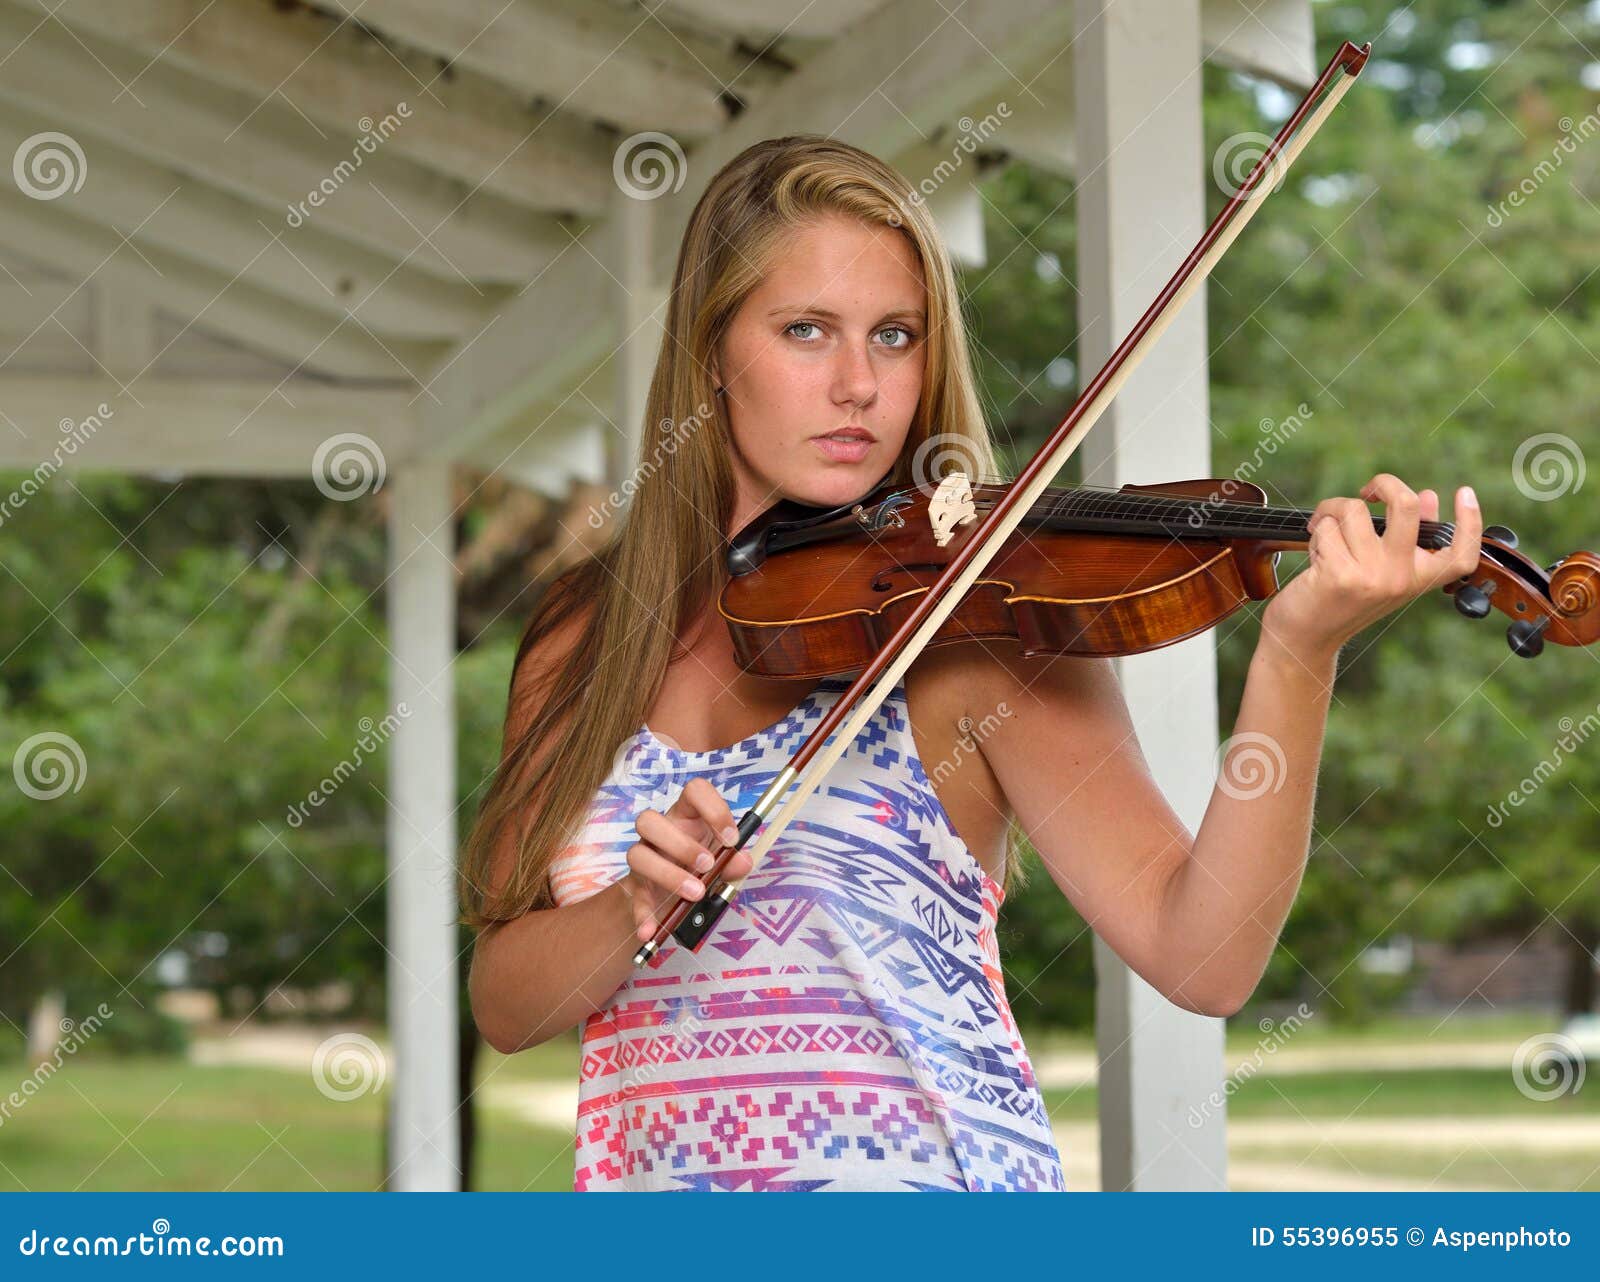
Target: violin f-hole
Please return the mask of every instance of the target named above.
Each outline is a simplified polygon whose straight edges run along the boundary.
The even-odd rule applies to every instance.
[[[946,565],[939,563],[910,563],[882,569],[871,580],[871,590],[880,593],[886,593],[896,590],[896,584],[892,581],[896,575],[911,574],[920,571],[930,572],[936,577],[944,571]]]

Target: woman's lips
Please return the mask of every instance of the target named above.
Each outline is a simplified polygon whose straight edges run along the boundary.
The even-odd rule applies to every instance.
[[[865,436],[842,438],[820,436],[811,439],[830,458],[836,461],[855,463],[862,461],[870,451],[873,441]]]

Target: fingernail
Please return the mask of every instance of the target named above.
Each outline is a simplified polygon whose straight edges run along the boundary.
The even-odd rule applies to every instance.
[[[729,825],[724,828],[720,834],[721,838],[725,844],[732,846],[737,843],[739,836],[739,832],[737,826]]]
[[[1462,489],[1462,500],[1465,505],[1475,507],[1479,506],[1477,497],[1474,490],[1471,486],[1464,486]]]
[[[710,852],[701,850],[695,859],[694,868],[696,872],[704,872],[711,868],[714,862],[714,857]]]
[[[680,896],[689,899],[698,899],[703,892],[703,888],[697,879],[690,877],[685,877],[680,885]]]

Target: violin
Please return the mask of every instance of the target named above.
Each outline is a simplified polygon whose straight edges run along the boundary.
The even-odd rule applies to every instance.
[[[1310,510],[1269,506],[1262,488],[1236,480],[1203,479],[1114,489],[1066,486],[1046,488],[929,641],[928,646],[980,639],[1016,639],[1028,655],[1124,656],[1156,649],[1215,627],[1247,602],[1265,600],[1278,590],[1277,564],[1282,552],[1308,547]],[[898,488],[886,479],[859,502],[824,510],[785,499],[741,529],[727,547],[728,582],[717,600],[742,668],[762,676],[812,678],[858,671],[880,653],[961,550],[980,513],[992,510],[1010,488],[1004,483],[971,484],[959,470],[937,482]],[[1513,653],[1531,659],[1547,642],[1582,647],[1600,639],[1600,556],[1580,550],[1544,569],[1517,550],[1517,535],[1504,525],[1485,528],[1478,567],[1443,588],[1463,616],[1481,620],[1495,608],[1511,618],[1506,635]],[[1450,545],[1453,523],[1423,520],[1417,545],[1432,551]],[[1383,534],[1386,518],[1374,516],[1376,531]]]

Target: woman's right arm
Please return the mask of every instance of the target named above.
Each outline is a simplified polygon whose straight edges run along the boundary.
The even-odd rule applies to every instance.
[[[536,1045],[574,1026],[604,1006],[633,970],[632,957],[684,891],[704,894],[704,884],[689,874],[697,867],[710,867],[708,841],[736,823],[726,803],[706,779],[691,780],[666,814],[646,809],[635,820],[640,839],[627,852],[629,872],[606,888],[567,906],[536,910],[485,928],[476,939],[469,981],[470,1007],[480,1032],[493,1048],[508,1054]],[[505,746],[515,742],[536,714],[536,688],[543,683],[534,652],[527,654],[517,675],[507,719]],[[492,861],[490,884],[497,887],[511,872],[516,842],[508,829]],[[582,627],[576,619],[549,638],[553,648],[572,644]],[[750,857],[742,851],[731,859],[724,876],[731,881],[750,872]],[[542,754],[536,752],[530,771],[542,763]]]

